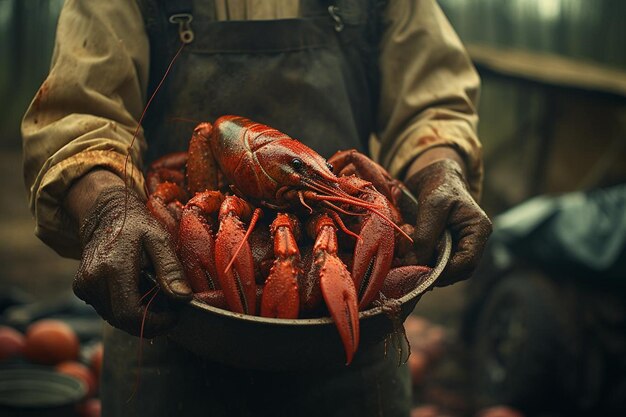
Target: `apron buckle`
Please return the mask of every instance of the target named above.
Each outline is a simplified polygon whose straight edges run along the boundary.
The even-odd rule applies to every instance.
[[[191,43],[194,39],[194,33],[190,25],[193,19],[192,15],[188,13],[177,13],[179,14],[174,14],[169,17],[169,22],[173,24],[179,24],[179,36],[181,41],[185,44]]]
[[[328,11],[331,17],[334,21],[335,22],[335,26],[334,27],[336,32],[341,32],[344,28],[344,24],[339,14],[339,7],[335,5],[331,5],[328,7]]]

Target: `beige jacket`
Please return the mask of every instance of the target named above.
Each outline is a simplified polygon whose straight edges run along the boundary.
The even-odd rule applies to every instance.
[[[142,154],[147,142],[137,124],[146,101],[149,58],[149,47],[140,12],[135,2],[126,0],[91,1],[67,0],[60,16],[50,73],[33,100],[22,122],[25,181],[30,193],[30,206],[36,219],[36,235],[63,256],[80,257],[76,223],[64,209],[63,202],[68,189],[74,181],[95,167],[103,167],[125,178],[139,193],[143,193]],[[476,107],[479,79],[462,45],[435,0],[391,0],[385,11],[385,27],[380,50],[381,87],[378,120],[379,161],[394,175],[399,176],[419,154],[434,146],[452,146],[466,159],[470,185],[474,195],[479,195],[482,172],[480,144],[476,137]],[[257,1],[216,0],[216,14],[219,19],[272,19],[298,16],[298,0],[273,0]],[[139,134],[133,141],[136,128]]]

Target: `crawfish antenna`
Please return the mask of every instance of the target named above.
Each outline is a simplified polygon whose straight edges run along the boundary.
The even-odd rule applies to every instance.
[[[128,147],[128,151],[124,163],[124,181],[126,189],[124,215],[121,226],[118,231],[114,239],[114,241],[118,237],[125,225],[126,218],[128,207],[128,179],[127,175],[128,169],[128,164],[132,157],[131,152],[146,114],[146,113],[157,93],[159,91],[168,75],[174,63],[177,59],[186,44],[182,42],[180,47],[170,62],[163,76],[146,104],[138,121],[131,141]]]
[[[160,290],[159,286],[155,284],[147,293],[143,295],[139,301],[140,303],[146,298],[152,294],[144,309],[140,330],[139,339],[139,343],[137,359],[138,364],[137,369],[138,370],[137,375],[133,389],[129,397],[125,403],[129,403],[136,395],[138,391],[140,385],[141,369],[143,349],[144,335],[144,329],[149,307],[154,300],[158,294]]]
[[[228,272],[246,241],[247,241],[250,234],[254,228],[258,220],[261,216],[262,212],[260,208],[255,208],[248,227],[247,231],[228,264],[223,272]]]

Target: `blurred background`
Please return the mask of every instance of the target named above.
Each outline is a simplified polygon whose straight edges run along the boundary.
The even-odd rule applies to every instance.
[[[624,243],[626,236],[626,31],[626,1],[616,0],[438,0],[465,44],[483,79],[479,133],[484,146],[485,178],[482,206],[494,220],[495,231],[481,267],[472,281],[428,293],[417,306],[409,331],[414,351],[412,367],[414,378],[415,415],[470,416],[495,405],[509,406],[527,415],[626,415],[626,267]],[[60,258],[35,238],[22,178],[19,120],[47,73],[53,45],[55,28],[63,0],[0,0],[0,173],[5,190],[0,203],[0,312],[4,320],[20,321],[43,313],[10,310],[15,301],[46,301],[53,305],[67,305],[77,262]],[[512,408],[495,411],[514,413]]]

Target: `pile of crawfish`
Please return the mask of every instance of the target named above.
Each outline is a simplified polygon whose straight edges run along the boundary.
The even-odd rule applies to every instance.
[[[431,269],[416,264],[411,240],[412,226],[403,222],[398,206],[404,186],[388,174],[383,168],[355,150],[339,151],[327,161],[302,143],[270,127],[236,116],[223,116],[213,123],[201,123],[195,128],[187,151],[164,156],[152,163],[146,178],[149,210],[169,231],[196,299],[216,307],[240,313],[276,318],[299,318],[332,315],[350,363],[359,343],[359,325],[358,312],[385,298],[399,298],[413,290]]]

